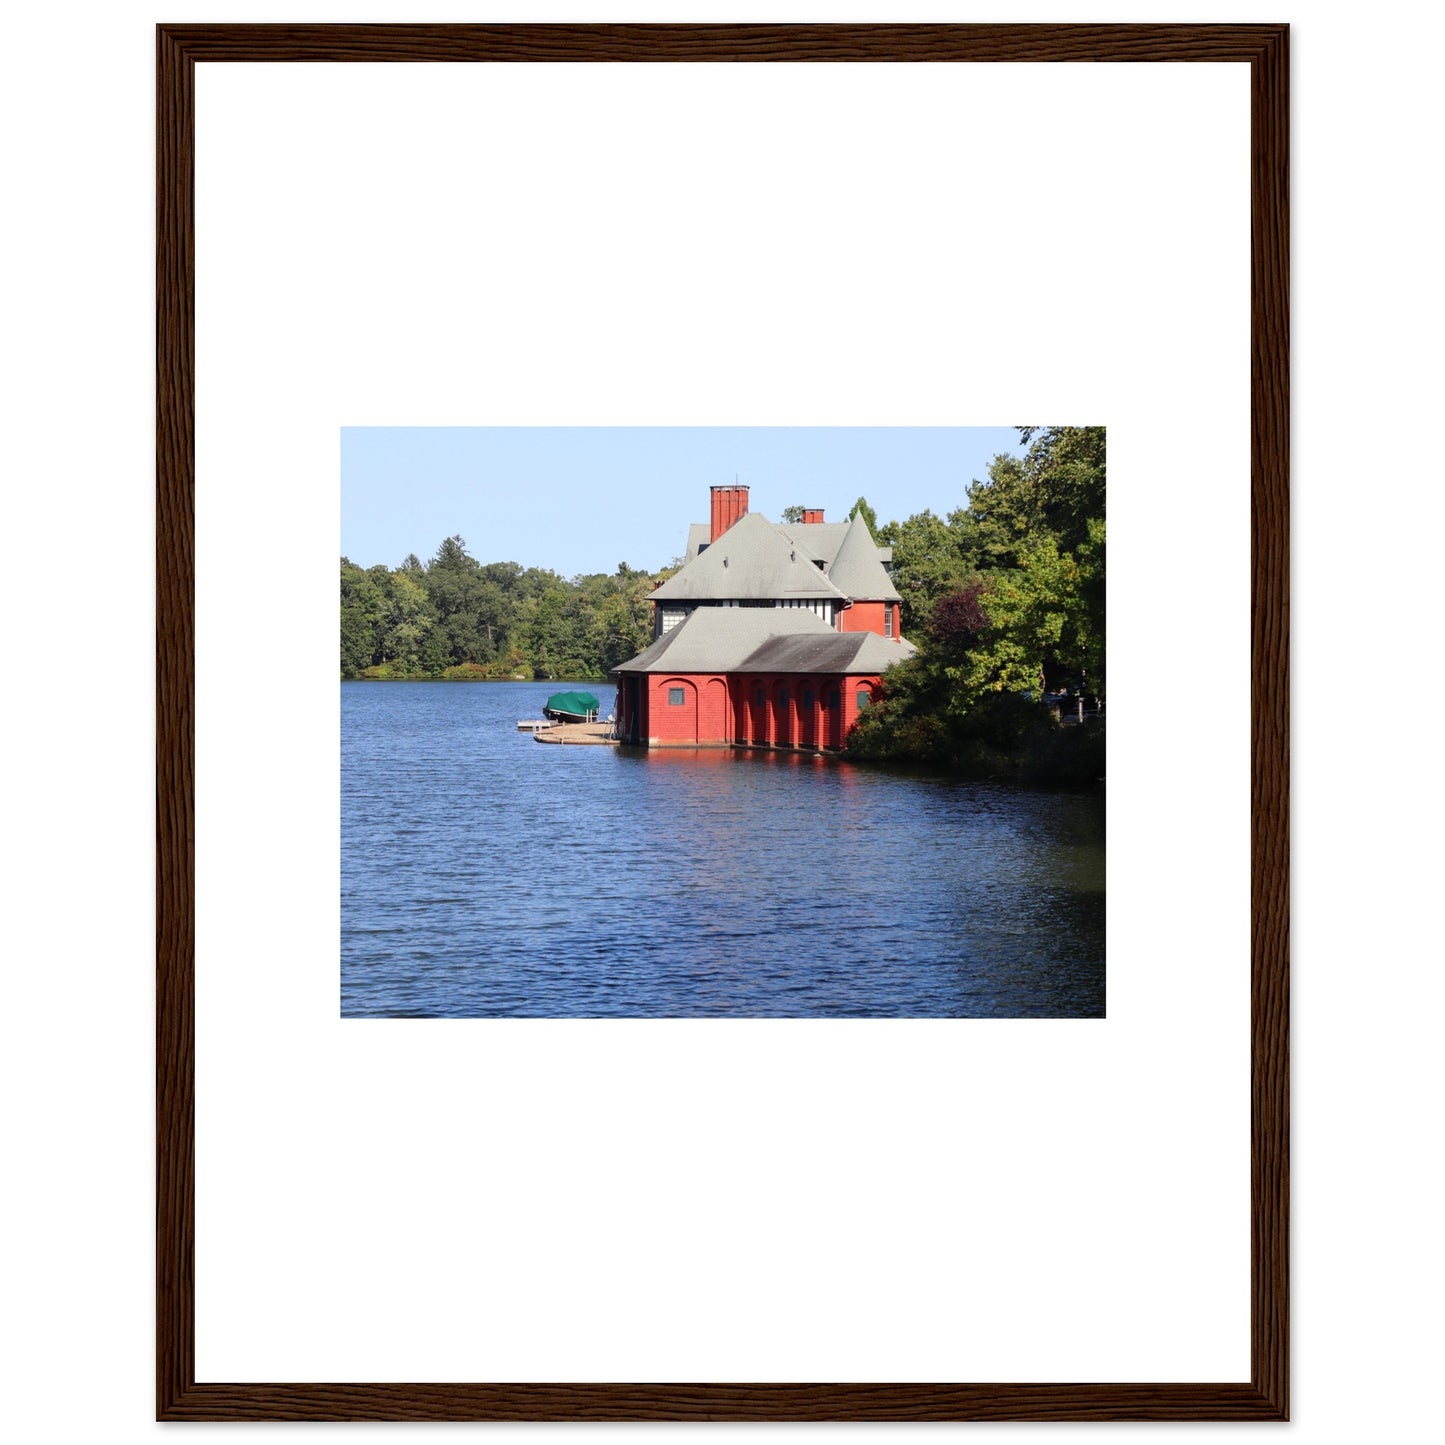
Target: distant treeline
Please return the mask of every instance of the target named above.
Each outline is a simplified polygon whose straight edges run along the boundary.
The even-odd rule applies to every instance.
[[[651,590],[670,572],[637,572],[623,562],[615,572],[566,579],[553,572],[507,561],[481,564],[469,554],[462,537],[446,538],[428,563],[411,554],[395,570],[382,565],[364,569],[341,558],[341,677],[346,678],[604,678],[610,668],[642,651],[652,638]]]

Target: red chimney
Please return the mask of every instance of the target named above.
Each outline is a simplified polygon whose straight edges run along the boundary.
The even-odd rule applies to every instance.
[[[820,508],[803,508],[802,520],[803,524],[821,524],[824,520],[824,509]]]
[[[748,485],[735,484],[711,487],[711,507],[710,542],[714,542],[737,521],[748,512]]]

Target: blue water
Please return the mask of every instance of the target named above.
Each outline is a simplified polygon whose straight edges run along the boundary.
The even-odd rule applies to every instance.
[[[1105,1011],[1103,798],[899,775],[809,755],[546,746],[515,730],[559,684],[342,683],[341,1014],[346,1017],[822,1017],[1102,1017]],[[614,689],[592,685],[608,711]]]

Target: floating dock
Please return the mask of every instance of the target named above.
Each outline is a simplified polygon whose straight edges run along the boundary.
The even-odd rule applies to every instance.
[[[535,733],[550,728],[554,725],[550,719],[543,718],[539,719],[524,719],[518,721],[517,726],[518,731],[529,731]]]
[[[539,743],[567,745],[617,745],[618,741],[615,735],[615,725],[609,722],[586,722],[582,723],[561,723],[533,732],[533,740]]]

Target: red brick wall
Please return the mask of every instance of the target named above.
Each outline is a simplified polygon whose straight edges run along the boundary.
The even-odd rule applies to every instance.
[[[875,699],[881,681],[877,676],[754,675],[690,674],[639,678],[639,714],[637,736],[650,747],[747,746],[840,749],[859,711],[857,697],[861,689]],[[623,736],[628,738],[628,679],[621,680]],[[671,688],[683,689],[683,704],[672,704],[667,699]],[[833,707],[823,705],[830,694],[837,699]]]
[[[896,640],[898,633],[897,603],[877,601],[855,601],[852,606],[844,609],[840,614],[840,632],[872,632],[881,636],[886,636],[885,609],[891,608],[894,612],[892,638]]]
[[[699,727],[700,742],[712,745],[730,743],[732,735],[727,683],[723,676],[712,676],[703,681],[700,700]]]
[[[868,698],[868,706],[875,705],[881,684],[881,679],[877,675],[865,677],[849,677],[844,679],[844,737],[858,717],[861,710],[858,704],[858,696],[860,692],[866,693]]]
[[[650,746],[724,746],[730,739],[726,680],[720,675],[688,674],[684,675],[655,675],[645,679],[648,715],[644,734]],[[676,688],[683,689],[683,704],[669,703],[669,691]]]
[[[650,746],[696,745],[699,701],[699,684],[691,678],[653,676],[648,679],[649,699],[648,738]],[[680,707],[669,702],[670,689],[682,689],[684,702]]]

